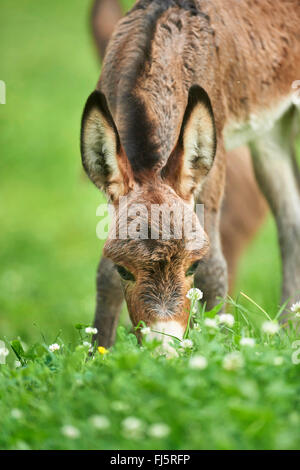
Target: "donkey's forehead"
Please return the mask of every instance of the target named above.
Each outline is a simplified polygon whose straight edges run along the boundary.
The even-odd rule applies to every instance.
[[[126,240],[116,239],[109,239],[106,243],[104,249],[105,255],[115,260],[125,260],[132,261],[144,259],[151,261],[156,261],[178,257],[182,257],[183,255],[184,245],[183,240],[171,240],[167,241],[163,240],[139,239],[133,239],[127,238]]]
[[[128,239],[124,240],[116,239],[108,239],[104,247],[104,255],[109,258],[110,258],[116,263],[122,263],[139,266],[143,263],[144,266],[155,266],[156,262],[163,261],[175,263],[180,263],[184,260],[193,260],[201,258],[206,250],[206,243],[199,248],[197,245],[195,249],[187,249],[185,239],[157,240],[138,240]]]

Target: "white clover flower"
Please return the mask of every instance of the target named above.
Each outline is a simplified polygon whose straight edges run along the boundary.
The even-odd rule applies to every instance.
[[[283,357],[279,356],[278,356],[274,358],[273,363],[275,366],[279,366],[283,364],[284,360]]]
[[[191,357],[189,363],[189,367],[192,369],[202,370],[206,369],[208,364],[207,360],[204,356],[198,355]]]
[[[116,411],[125,411],[129,409],[129,405],[127,403],[120,401],[113,401],[111,404],[111,408]]]
[[[242,339],[241,337],[240,344],[241,346],[254,347],[255,345],[255,339],[253,338],[243,337]]]
[[[91,327],[87,327],[86,329],[85,327],[85,332],[88,334],[96,334],[98,333],[98,329],[96,328]]]
[[[232,327],[234,324],[235,320],[233,316],[233,315],[224,313],[226,314],[220,314],[218,318],[219,323],[221,323],[227,325],[228,327]]]
[[[72,425],[64,425],[61,429],[62,434],[66,437],[70,438],[71,439],[75,439],[80,437],[80,430]]]
[[[239,369],[243,367],[244,363],[244,361],[243,356],[238,351],[227,354],[224,358],[223,361],[223,368],[226,370],[230,371],[234,371]]]
[[[127,432],[131,434],[132,435],[136,435],[140,433],[142,431],[143,427],[143,423],[140,419],[130,416],[129,416],[122,421],[122,426],[123,430],[125,433]]]
[[[152,437],[157,438],[163,438],[170,434],[170,430],[169,426],[163,423],[157,423],[152,425],[151,425],[148,430],[148,434]]]
[[[269,335],[273,335],[277,333],[280,329],[279,324],[275,321],[267,321],[262,324],[262,329],[263,333],[265,333]]]
[[[199,332],[203,331],[202,330],[199,324],[196,323],[193,328],[195,331]]]
[[[193,300],[195,301],[200,300],[203,298],[203,293],[200,289],[196,288],[191,288],[188,292],[186,296],[188,299]]]
[[[296,317],[300,317],[300,301],[298,301],[292,305],[291,310],[292,312],[296,314]]]
[[[9,350],[6,347],[4,342],[2,341],[0,341],[0,364],[5,364],[6,362],[6,358],[9,354]]]
[[[88,341],[84,341],[83,343],[83,347],[84,346],[88,348],[88,352],[91,353],[92,353],[94,349],[93,350],[93,345],[89,342]]]
[[[150,334],[151,332],[151,331],[150,327],[144,327],[140,330],[141,332],[141,334],[145,336]]]
[[[60,350],[60,345],[56,343],[53,343],[55,344],[51,344],[49,347],[49,349],[52,353],[53,352]]]
[[[93,427],[97,429],[102,430],[106,429],[110,427],[110,422],[108,418],[106,416],[102,415],[94,415],[90,417],[90,421]]]
[[[186,339],[182,340],[180,344],[183,349],[191,349],[193,346],[193,341],[189,339]]]
[[[15,408],[11,410],[11,414],[12,418],[16,419],[17,420],[21,419],[23,416],[23,412],[20,410],[16,408]]]
[[[31,450],[30,446],[24,441],[23,440],[19,440],[16,442],[15,449],[18,450]]]
[[[218,329],[218,325],[216,319],[212,318],[206,318],[204,321],[205,326],[206,326],[213,329]]]
[[[22,366],[21,362],[17,360],[15,362],[15,367],[18,368]]]
[[[2,355],[6,357],[8,354],[9,356],[9,350],[4,346],[6,345],[4,345],[0,347],[0,355]]]

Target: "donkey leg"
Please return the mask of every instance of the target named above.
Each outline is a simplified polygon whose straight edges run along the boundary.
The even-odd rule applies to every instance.
[[[251,144],[253,162],[257,180],[270,206],[276,221],[282,261],[282,302],[289,300],[289,305],[300,298],[300,191],[297,179],[297,170],[293,157],[293,141],[292,134],[294,114],[292,109],[275,126],[272,130]]]
[[[223,252],[228,265],[229,292],[233,294],[235,280],[239,259],[249,242],[254,238],[266,217],[268,206],[259,188],[255,178],[250,152],[247,147],[242,147],[231,151],[227,153],[227,159],[226,184],[220,224],[220,228]]]
[[[204,222],[205,230],[208,235],[210,244],[209,252],[200,263],[196,273],[194,281],[196,286],[202,290],[204,295],[204,301],[206,301],[208,310],[212,308],[219,302],[218,297],[224,298],[227,294],[228,288],[228,281],[227,264],[222,249],[220,230],[220,217],[225,183],[226,163],[224,147],[219,143],[214,165],[202,189],[197,202],[204,204]]]
[[[219,302],[218,297],[225,298],[227,294],[228,286],[227,264],[222,251],[219,226],[219,220],[220,216],[219,212],[207,212],[205,225],[209,238],[210,244],[210,248],[209,252],[201,262],[195,275],[195,286],[199,288],[203,291],[205,301],[208,309],[212,308]]]
[[[116,25],[119,20],[123,15],[121,6],[119,0],[95,0],[92,10],[92,17],[91,15],[92,27],[93,33],[96,44],[101,60],[103,60],[106,50],[109,41]]]
[[[111,347],[114,342],[121,309],[124,298],[118,274],[114,268],[113,264],[108,258],[103,257],[100,262],[97,275],[97,300],[94,326],[98,329],[98,333],[94,338],[100,346]]]

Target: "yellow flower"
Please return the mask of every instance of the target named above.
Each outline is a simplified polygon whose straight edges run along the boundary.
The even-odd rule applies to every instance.
[[[99,345],[98,350],[101,355],[104,355],[108,353],[109,351],[104,347],[100,346]]]

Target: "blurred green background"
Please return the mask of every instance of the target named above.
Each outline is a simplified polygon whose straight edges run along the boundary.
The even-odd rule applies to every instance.
[[[75,332],[73,325],[77,322],[92,323],[95,303],[95,274],[103,243],[96,238],[96,208],[104,198],[82,173],[79,149],[79,133],[81,113],[86,99],[98,80],[100,68],[89,27],[90,0],[53,0],[49,2],[34,0],[0,0],[0,79],[5,81],[7,88],[7,104],[0,107],[0,338],[21,336],[23,340],[30,341],[38,337],[40,328],[50,343],[61,328],[64,336],[71,341]],[[279,299],[280,267],[274,222],[269,217],[263,229],[244,255],[241,261],[236,291],[243,290],[271,313],[276,312]],[[123,2],[124,9],[134,2]]]

